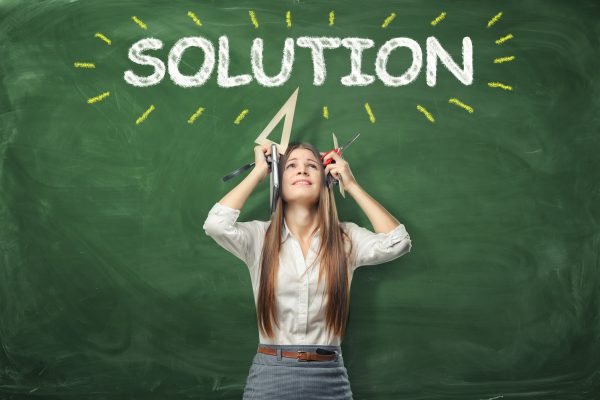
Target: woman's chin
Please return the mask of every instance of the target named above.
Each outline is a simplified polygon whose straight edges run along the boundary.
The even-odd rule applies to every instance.
[[[318,197],[313,194],[305,193],[297,193],[300,191],[295,191],[296,193],[289,194],[285,197],[286,203],[290,204],[291,203],[304,204],[308,204],[307,205],[316,203],[318,201]]]

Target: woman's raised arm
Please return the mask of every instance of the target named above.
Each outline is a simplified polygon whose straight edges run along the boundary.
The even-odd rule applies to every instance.
[[[365,191],[356,181],[351,171],[348,162],[334,152],[333,152],[324,157],[324,161],[332,157],[336,162],[328,165],[325,170],[325,174],[331,173],[333,177],[343,182],[346,191],[350,193],[360,207],[367,216],[373,226],[375,232],[387,234],[399,226],[400,222],[394,217],[378,202]]]
[[[244,180],[235,187],[222,198],[219,203],[234,209],[241,210],[250,195],[256,187],[269,173],[269,167],[266,161],[266,156],[270,155],[271,151],[269,146],[261,146],[259,145],[254,147],[255,159],[255,165],[251,172],[246,176]]]
[[[386,234],[392,231],[400,225],[400,222],[393,216],[378,202],[366,192],[363,188],[356,184],[345,190],[351,194],[351,195],[367,216],[373,226],[375,233],[382,233]]]
[[[211,208],[203,225],[204,232],[225,249],[246,263],[251,268],[255,267],[261,247],[261,237],[264,237],[264,223],[260,221],[237,222],[242,208],[255,187],[265,178],[269,171],[265,158],[271,152],[266,146],[255,146],[255,167],[248,176]]]

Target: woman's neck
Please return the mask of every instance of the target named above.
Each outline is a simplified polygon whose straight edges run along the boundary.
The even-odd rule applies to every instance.
[[[289,230],[299,240],[303,242],[310,240],[312,233],[318,226],[318,215],[316,207],[310,208],[300,204],[288,204],[284,211],[284,217]]]

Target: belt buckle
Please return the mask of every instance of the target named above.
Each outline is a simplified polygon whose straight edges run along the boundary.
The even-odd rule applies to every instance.
[[[305,354],[308,352],[304,351],[297,351],[298,356],[297,359],[297,360],[301,362],[305,362],[309,361],[308,359],[304,359],[300,358],[300,354]]]

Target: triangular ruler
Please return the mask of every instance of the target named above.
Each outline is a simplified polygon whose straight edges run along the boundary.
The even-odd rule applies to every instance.
[[[254,142],[260,145],[268,145],[275,144],[279,154],[284,154],[289,143],[296,104],[299,87],[298,87],[269,123]],[[285,115],[284,124],[280,143],[275,143],[267,138]]]

